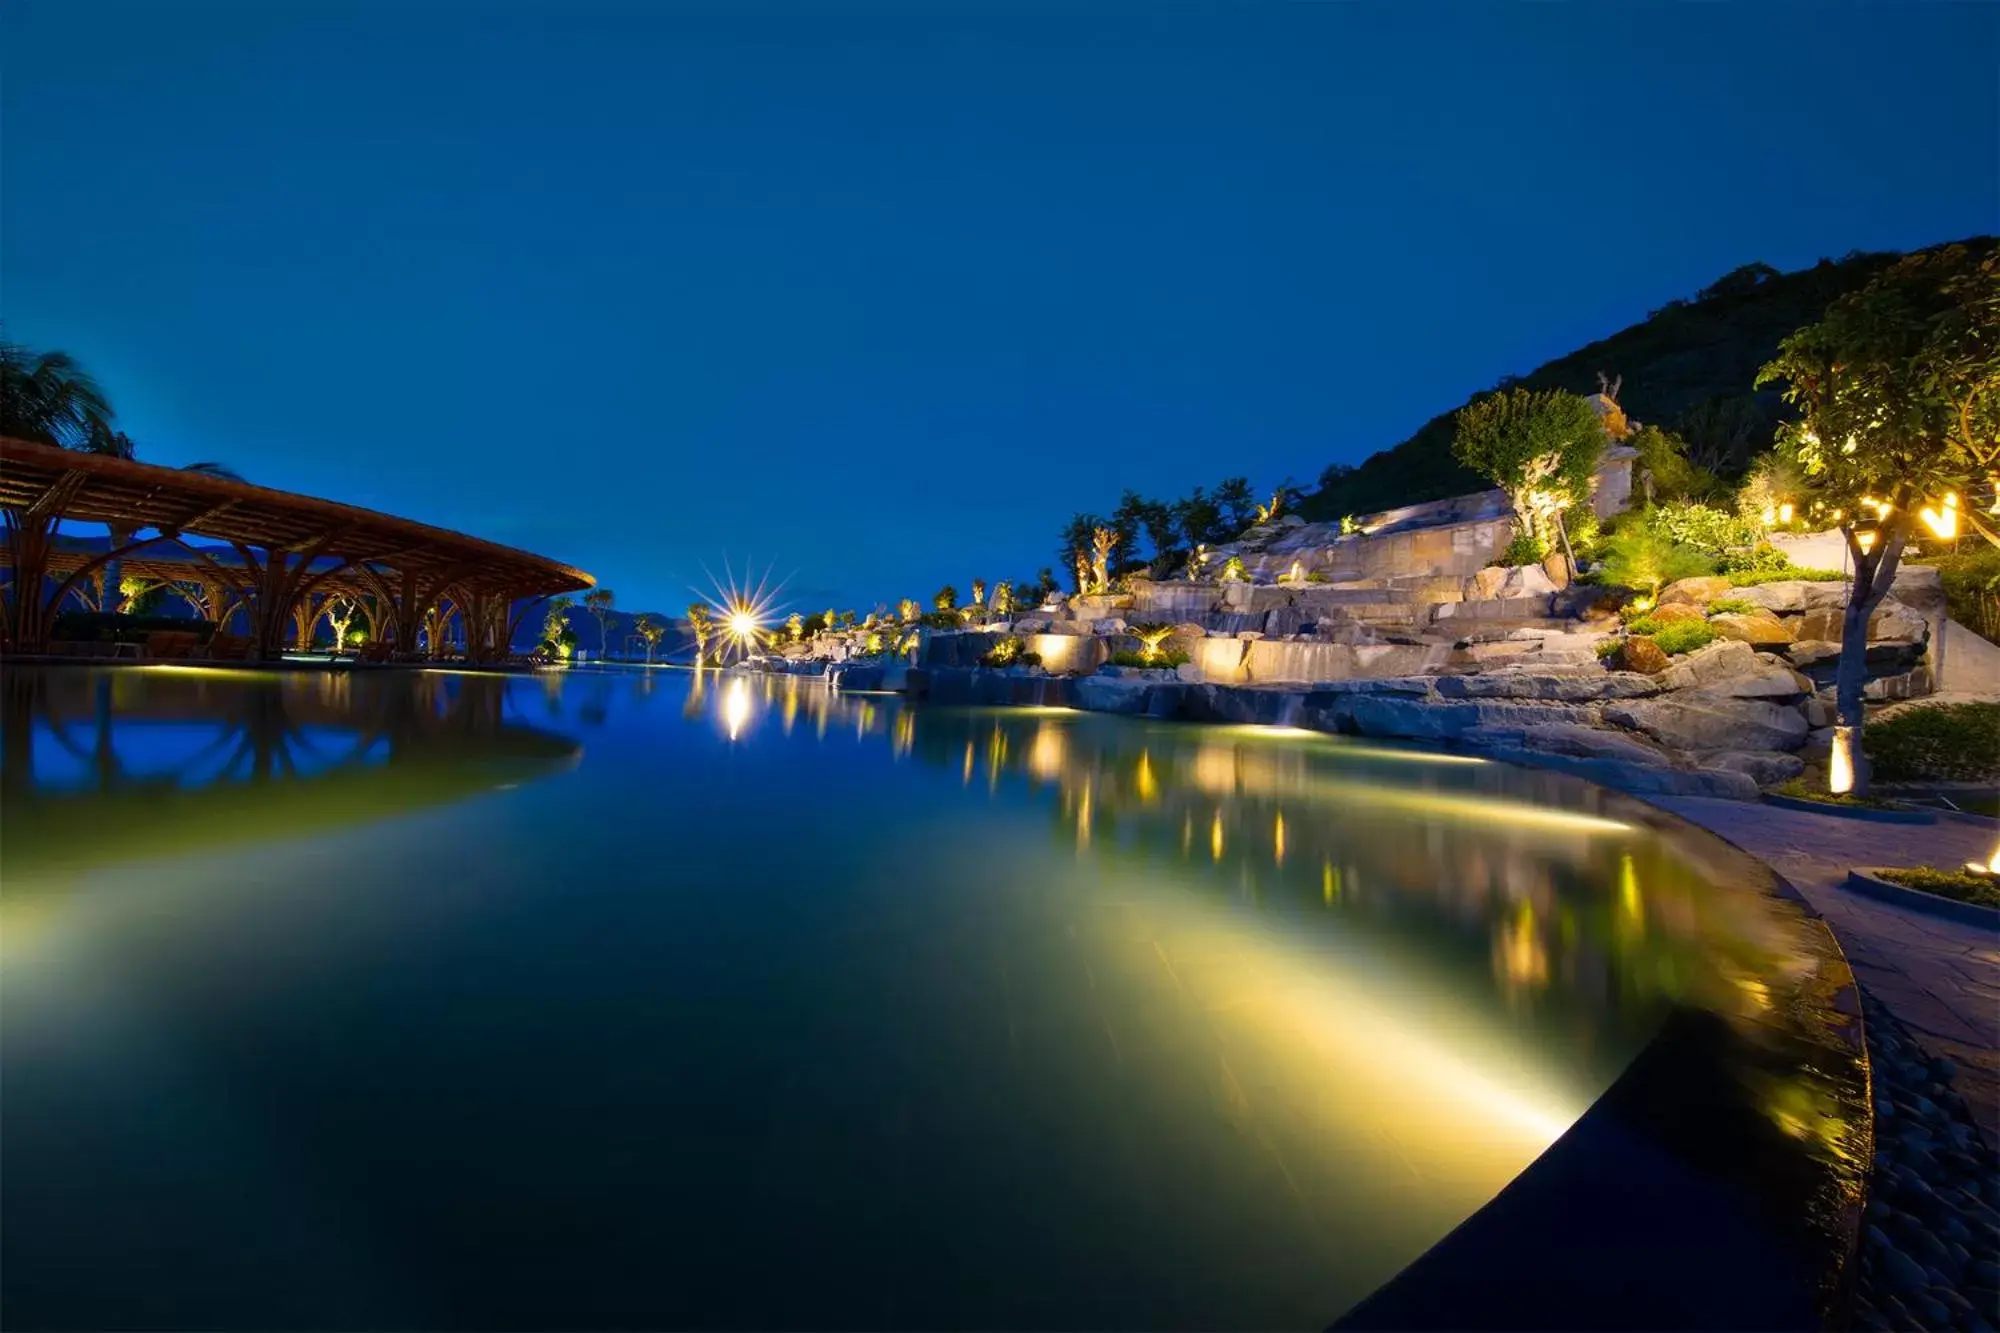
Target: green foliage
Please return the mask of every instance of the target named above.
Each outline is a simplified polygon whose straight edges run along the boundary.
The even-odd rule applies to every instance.
[[[1724,553],[1719,562],[1719,571],[1736,581],[1736,576],[1746,574],[1768,574],[1782,576],[1783,572],[1793,568],[1789,557],[1769,543],[1760,541],[1750,548],[1736,548]]]
[[[1591,476],[1603,452],[1606,436],[1601,419],[1588,401],[1574,393],[1516,388],[1476,399],[1457,413],[1452,455],[1463,466],[1482,475],[1506,492],[1525,531],[1547,541],[1554,516],[1588,498]]]
[[[1606,533],[1594,509],[1586,505],[1580,505],[1564,521],[1571,548],[1580,567],[1592,563],[1600,557]]]
[[[1959,901],[2000,908],[2000,877],[1977,874],[1968,869],[1940,869],[1926,865],[1912,868],[1892,868],[1876,872],[1879,877],[1908,888]]]
[[[934,629],[943,630],[954,630],[962,627],[962,621],[956,610],[937,610],[922,614],[919,623]]]
[[[1783,524],[1778,512],[1786,503],[1793,506],[1796,524],[1804,514],[1810,487],[1810,480],[1797,460],[1787,451],[1775,449],[1764,454],[1753,464],[1737,494],[1737,512],[1747,521],[1763,524],[1768,513],[1772,524]]]
[[[1718,508],[1703,504],[1684,502],[1658,505],[1648,511],[1646,516],[1650,524],[1676,543],[1702,551],[1718,562],[1729,548],[1754,546],[1760,538],[1756,526]]]
[[[1606,637],[1598,642],[1594,648],[1595,655],[1601,660],[1610,658],[1620,653],[1623,647],[1623,641],[1615,637]]]
[[[1693,621],[1677,621],[1655,627],[1648,632],[1661,650],[1671,656],[1688,652],[1707,645],[1718,637],[1717,631],[1705,622]],[[1633,632],[1640,632],[1635,624]]]
[[[1493,563],[1503,566],[1516,566],[1542,563],[1546,559],[1549,549],[1547,543],[1523,530],[1517,529],[1513,538]]]
[[[58,614],[53,621],[51,636],[54,640],[72,642],[141,642],[149,634],[155,632],[195,633],[205,643],[217,628],[212,621],[148,614],[123,614],[104,612],[69,611]]]
[[[1759,609],[1755,603],[1739,598],[1716,598],[1708,603],[1707,612],[1710,616],[1721,614],[1751,614]]]
[[[1685,441],[1676,434],[1648,424],[1633,432],[1624,442],[1638,452],[1637,466],[1638,484],[1649,503],[1705,501],[1721,491],[1720,481],[1709,471],[1689,460]]]
[[[1800,415],[1781,430],[1781,446],[1801,464],[1822,499],[1851,512],[1864,494],[1892,500],[1873,559],[1857,560],[1863,585],[1871,580],[1875,559],[1892,560],[1898,538],[1908,533],[1911,509],[1950,491],[1968,491],[2000,462],[2000,245],[1989,238],[1907,256],[1873,277],[1866,286],[1831,303],[1818,321],[1790,335],[1757,377],[1758,386],[1781,385],[1784,398]]]
[[[933,596],[933,605],[937,611],[944,612],[952,611],[957,607],[959,594],[953,585],[944,585]]]
[[[983,667],[998,668],[1013,666],[1040,665],[1040,655],[1027,650],[1025,639],[1010,636],[1002,639],[978,659],[978,664]]]
[[[1874,778],[1883,781],[2000,781],[2000,703],[1971,702],[1954,704],[1934,704],[1904,709],[1885,719],[1868,723],[1863,732],[1863,747],[1872,762]]]
[[[1842,582],[1847,576],[1840,571],[1786,565],[1782,567],[1773,569],[1741,571],[1725,571],[1733,587],[1747,587],[1774,582],[1794,581],[1815,582]]]
[[[1625,516],[1614,532],[1600,543],[1601,575],[1606,581],[1655,593],[1665,583],[1715,572],[1715,560],[1704,551],[1677,540],[1660,517],[1668,507],[1662,506]]]
[[[1240,533],[1255,521],[1257,501],[1247,478],[1240,476],[1226,479],[1215,488],[1214,501],[1221,510],[1227,529],[1225,540]]]
[[[1954,552],[1926,558],[1925,563],[1938,567],[1950,617],[1992,642],[2000,643],[2000,548],[1979,544]]]
[[[37,352],[0,338],[0,435],[90,452],[119,452],[111,443],[123,439],[109,429],[114,413],[101,389],[70,355],[61,351]],[[130,457],[128,440],[124,456]]]
[[[1113,653],[1107,658],[1107,665],[1132,668],[1170,669],[1186,663],[1191,660],[1187,652],[1176,650],[1162,650],[1157,655],[1149,657],[1143,652],[1132,650],[1126,650]]]

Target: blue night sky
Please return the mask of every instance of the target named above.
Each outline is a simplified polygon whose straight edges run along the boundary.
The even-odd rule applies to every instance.
[[[528,547],[591,570],[631,608],[678,609],[723,555],[790,573],[800,609],[928,595],[940,582],[1032,576],[1073,509],[1111,507],[1124,485],[1169,496],[1238,472],[1261,484],[1365,457],[1481,387],[1615,329],[1753,259],[1790,269],[1856,248],[1904,248],[1992,229],[2000,215],[2000,6],[1724,4],[1029,7],[390,3],[101,4],[93,0],[10,0],[4,19],[4,316],[13,339],[74,352],[103,381],[146,459],[224,461],[255,481],[352,501]]]

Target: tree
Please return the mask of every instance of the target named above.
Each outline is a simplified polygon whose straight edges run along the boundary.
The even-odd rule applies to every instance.
[[[1505,491],[1515,512],[1519,530],[1541,549],[1548,550],[1551,536],[1561,539],[1574,574],[1575,564],[1560,517],[1565,510],[1589,497],[1593,474],[1604,448],[1605,430],[1589,401],[1574,393],[1516,388],[1477,399],[1457,412],[1453,453],[1458,463],[1485,476]]]
[[[110,426],[114,413],[101,389],[70,355],[60,351],[36,353],[11,341],[0,340],[0,435],[71,449],[87,449],[94,443],[114,439]]]
[[[921,617],[921,609],[919,604],[914,598],[904,598],[898,602],[898,619],[905,624],[913,623]]]
[[[1038,572],[1033,587],[1037,605],[1045,603],[1059,591],[1059,584],[1052,567],[1044,566]]]
[[[333,647],[337,651],[347,645],[352,621],[360,610],[359,604],[353,597],[346,594],[334,594],[327,599],[323,612],[333,631]]]
[[[1110,562],[1120,543],[1119,534],[1110,526],[1100,526],[1093,531],[1090,560],[1090,570],[1093,592],[1104,592],[1110,588]]]
[[[996,617],[1005,618],[1011,615],[1015,610],[1014,591],[1012,582],[1003,580],[992,587],[991,610]]]
[[[972,606],[976,607],[985,606],[987,587],[985,580],[976,578],[971,583]]]
[[[802,641],[806,636],[806,624],[804,616],[800,613],[795,612],[787,617],[785,624],[788,639],[794,643]],[[822,628],[825,626],[822,620]]]
[[[1255,498],[1247,478],[1239,476],[1225,480],[1216,487],[1214,501],[1221,511],[1227,526],[1223,540],[1235,537],[1255,521],[1256,507]]]
[[[646,648],[646,661],[649,666],[653,663],[655,650],[664,637],[667,627],[665,623],[651,613],[642,613],[636,617],[633,623],[634,632],[642,639]]]
[[[567,594],[549,599],[545,606],[543,629],[543,645],[551,654],[567,657],[569,648],[574,644],[574,632],[568,626],[568,613],[575,605],[575,599]],[[405,646],[398,644],[399,652]]]
[[[615,594],[610,588],[596,588],[584,595],[583,606],[598,622],[600,629],[600,655],[607,660],[610,656],[610,644],[608,626],[615,600]]]
[[[1173,519],[1182,539],[1190,550],[1207,543],[1226,540],[1235,534],[1226,529],[1221,507],[1200,487],[1196,487],[1188,496],[1177,502],[1172,508]]]
[[[246,479],[233,469],[219,462],[211,461],[203,461],[184,465],[180,470],[229,480],[241,482]]]
[[[956,609],[958,601],[958,593],[955,587],[951,585],[944,585],[934,595],[932,600],[935,609],[942,612],[948,612]]]
[[[1081,567],[1087,570],[1088,556],[1093,534],[1098,528],[1107,526],[1108,521],[1097,514],[1080,512],[1073,515],[1063,529],[1060,537],[1059,558],[1065,567],[1074,568]],[[1079,593],[1087,590],[1088,577],[1086,573],[1080,577],[1077,589]]]
[[[690,604],[687,610],[687,618],[695,646],[695,662],[698,668],[706,659],[708,642],[715,628],[715,619],[713,609],[705,603],[699,601]]]
[[[1635,474],[1646,503],[1707,500],[1721,488],[1718,479],[1706,469],[1689,460],[1685,441],[1675,434],[1647,424],[1633,433],[1624,441],[1638,452]]]
[[[1843,622],[1836,682],[1836,725],[1829,783],[1835,791],[1867,792],[1867,762],[1859,751],[1868,622],[1891,586],[1921,511],[1956,524],[1959,508],[1944,502],[1986,480],[2000,456],[2000,252],[1989,244],[1976,251],[1960,244],[1904,258],[1828,306],[1821,320],[1790,335],[1756,379],[1759,387],[1776,383],[1800,416],[1780,427],[1779,446],[1796,458],[1824,503],[1834,505],[1853,570]],[[1997,540],[1989,525],[1980,522],[1980,535]]]

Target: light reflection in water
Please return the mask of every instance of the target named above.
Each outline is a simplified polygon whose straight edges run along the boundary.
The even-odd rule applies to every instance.
[[[217,1052],[255,1048],[253,1017],[285,1040],[236,1081],[274,1099],[312,1062],[316,1089],[380,1078],[416,1115],[408,1149],[426,1152],[444,1221],[411,1221],[408,1246],[461,1245],[464,1214],[516,1219],[476,1252],[481,1285],[532,1322],[569,1323],[513,1283],[552,1255],[693,1252],[706,1232],[796,1266],[817,1307],[688,1269],[679,1319],[663,1315],[657,1273],[610,1271],[634,1324],[717,1322],[724,1311],[780,1324],[1323,1325],[1489,1198],[1571,1124],[1677,1006],[1705,1007],[1766,1046],[1780,1039],[1792,988],[1818,964],[1766,898],[1727,892],[1608,797],[1569,780],[1329,738],[1122,721],[1060,711],[929,710],[829,693],[815,681],[684,672],[686,703],[633,714],[602,677],[529,681],[301,676],[262,692],[192,674],[173,685],[10,692],[3,764],[9,878],[0,943],[20,1031],[93,1051],[65,996],[75,977],[36,963],[35,938],[108,939],[138,960],[183,930],[199,977],[218,971],[237,988],[215,1017],[186,1020]],[[468,876],[491,910],[426,935],[402,915],[445,889],[348,840],[338,875],[301,860],[286,889],[336,907],[346,929],[295,939],[276,913],[220,914],[164,870],[149,894],[23,895],[19,885],[157,853],[177,818],[243,903],[257,901],[221,830],[348,834],[303,812],[335,808],[417,846],[446,826],[476,841],[542,828]],[[1838,1158],[1852,1142],[1828,1090],[1781,1063],[1743,1078],[1787,1138]],[[170,797],[135,781],[146,735],[180,713],[231,737],[211,756],[193,740]],[[514,785],[500,827],[436,823],[435,802]],[[373,1208],[400,1196],[361,1140],[342,1179]],[[330,979],[338,1024],[297,1010],[289,958]],[[416,947],[379,957],[355,944],[367,904]],[[8,1085],[67,1108],[58,1076],[14,1063]],[[152,959],[126,978],[146,1003],[185,997]],[[582,728],[607,716],[589,763],[550,782],[581,751],[547,727]],[[490,1123],[514,1161],[507,1173],[455,1127]],[[342,1131],[292,1103],[309,1155]],[[668,1241],[657,1200],[669,1190],[698,1231]],[[900,1316],[869,1302],[882,1290],[915,1290]],[[587,1106],[593,1134],[549,1133]],[[627,1185],[644,1203],[596,1222]],[[58,1114],[23,1132],[69,1133]],[[354,1322],[415,1322],[397,1309]]]

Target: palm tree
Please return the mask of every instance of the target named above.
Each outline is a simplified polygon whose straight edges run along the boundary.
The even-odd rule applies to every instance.
[[[87,449],[93,441],[113,439],[109,424],[115,414],[100,388],[69,354],[62,352],[35,353],[18,344],[0,338],[0,435],[71,449]]]
[[[615,593],[607,588],[597,588],[586,594],[583,599],[584,608],[597,619],[600,627],[600,653],[602,658],[608,659],[610,646],[608,635],[608,623],[615,599]]]
[[[634,631],[641,637],[646,646],[646,660],[648,665],[652,665],[655,648],[664,636],[667,628],[666,624],[658,619],[650,613],[641,613],[633,622]]]
[[[705,658],[707,644],[715,623],[712,609],[705,603],[695,602],[688,607],[687,614],[690,629],[695,641],[695,661],[698,668]]]
[[[233,481],[242,482],[246,479],[231,468],[221,463],[212,461],[204,461],[184,465],[180,470]]]

